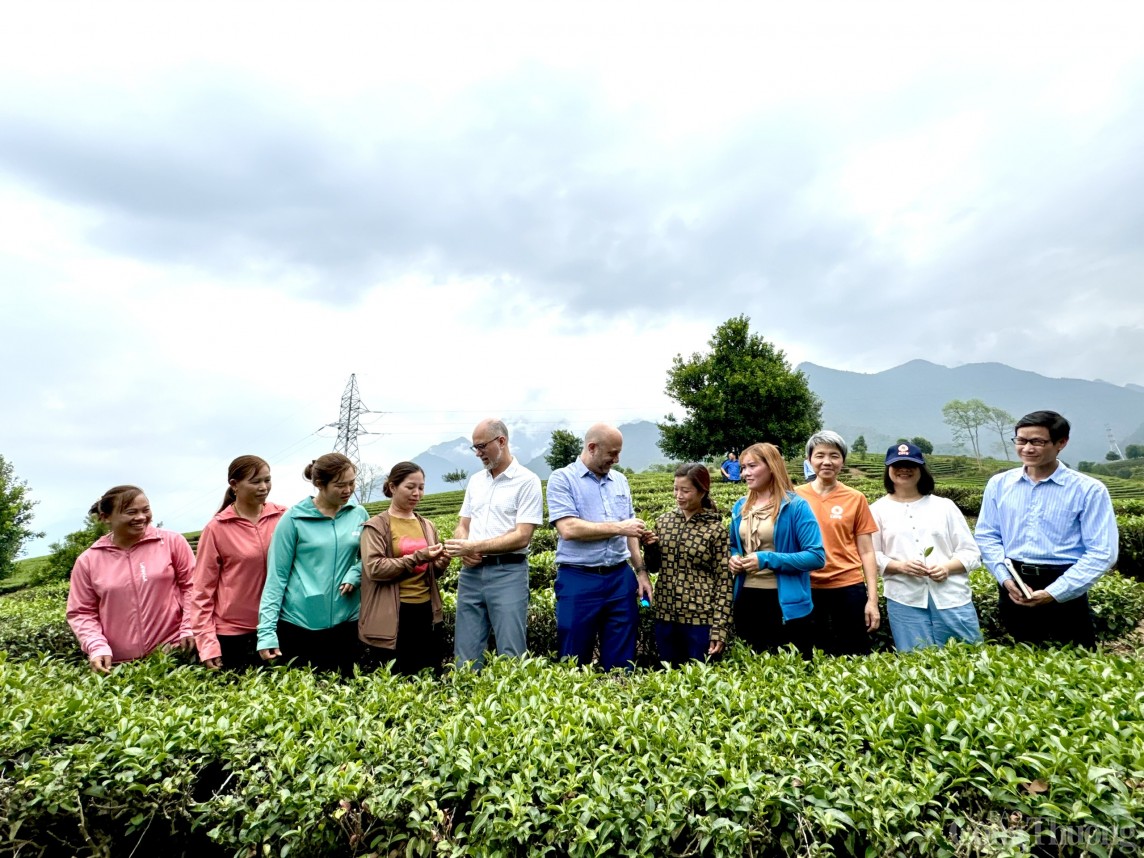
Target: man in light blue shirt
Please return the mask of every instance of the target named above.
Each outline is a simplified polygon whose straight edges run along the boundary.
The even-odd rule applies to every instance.
[[[555,584],[558,649],[561,658],[574,657],[582,664],[590,663],[598,640],[600,668],[607,670],[620,666],[630,670],[635,657],[639,599],[652,597],[652,589],[640,552],[640,542],[648,532],[645,522],[635,517],[630,488],[624,475],[611,469],[619,461],[623,435],[613,427],[599,423],[588,430],[580,458],[550,475],[547,486],[549,517],[559,535],[556,554],[557,576]]]
[[[1103,483],[1065,467],[1057,458],[1069,441],[1070,425],[1059,413],[1039,410],[1020,419],[1013,440],[1023,467],[992,476],[986,487],[975,533],[985,566],[999,582],[999,612],[1003,624],[1016,641],[1034,643],[1060,642],[1095,648],[1095,633],[1086,591],[1117,562],[1118,531],[1109,493]],[[1009,561],[1032,593],[1024,596],[1005,562]]]

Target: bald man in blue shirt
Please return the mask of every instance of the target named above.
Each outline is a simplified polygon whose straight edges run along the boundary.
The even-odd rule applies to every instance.
[[[645,522],[635,517],[630,488],[623,474],[612,470],[619,460],[623,440],[620,432],[613,427],[599,423],[588,430],[580,458],[550,475],[547,486],[548,515],[559,536],[556,554],[557,576],[555,584],[558,649],[561,658],[574,657],[584,664],[590,663],[595,645],[599,643],[599,666],[606,671],[616,667],[631,668],[635,657],[639,598],[652,598],[652,587],[640,553],[640,542],[649,535]]]

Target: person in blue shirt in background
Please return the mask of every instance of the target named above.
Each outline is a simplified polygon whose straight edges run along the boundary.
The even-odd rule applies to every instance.
[[[720,471],[724,481],[737,483],[741,481],[741,466],[736,452],[732,451],[727,454],[727,459],[721,464]]]
[[[1003,625],[1018,643],[1069,643],[1088,648],[1095,648],[1095,630],[1086,592],[1115,564],[1118,552],[1118,529],[1108,489],[1099,481],[1070,469],[1057,459],[1069,441],[1070,425],[1064,417],[1053,411],[1035,411],[1018,420],[1013,440],[1023,466],[993,476],[986,485],[975,533],[984,564],[999,582],[999,612]],[[1025,598],[1005,563],[1009,561],[1032,592]]]

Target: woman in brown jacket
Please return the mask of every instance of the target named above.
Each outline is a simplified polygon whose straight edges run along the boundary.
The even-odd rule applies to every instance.
[[[400,462],[392,468],[382,490],[391,500],[390,508],[374,516],[363,525],[361,540],[362,575],[359,637],[366,646],[365,666],[377,667],[392,662],[396,673],[412,676],[427,668],[438,671],[442,661],[441,632],[442,608],[436,577],[450,562],[433,524],[415,511],[425,491],[424,472],[414,462]]]

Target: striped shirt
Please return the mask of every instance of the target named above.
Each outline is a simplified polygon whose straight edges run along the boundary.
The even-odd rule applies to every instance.
[[[469,540],[483,540],[496,538],[514,530],[518,523],[540,525],[543,521],[543,500],[540,481],[536,475],[513,458],[508,467],[494,479],[485,468],[470,476],[459,517],[470,519]]]
[[[550,521],[554,523],[562,518],[572,517],[591,522],[620,522],[634,517],[634,509],[629,485],[624,474],[614,470],[602,477],[596,476],[579,458],[570,464],[552,473],[548,479],[547,496]],[[630,555],[626,536],[615,536],[605,539],[575,540],[557,539],[556,563],[588,566],[612,566],[629,559]]]
[[[1118,551],[1118,531],[1109,493],[1103,483],[1060,464],[1052,475],[1038,482],[1032,481],[1021,467],[996,475],[990,479],[985,489],[975,534],[986,567],[1001,584],[1010,576],[1004,565],[1005,558],[1033,564],[1072,565],[1062,576],[1044,589],[1060,603],[1081,596],[1116,563]]]

